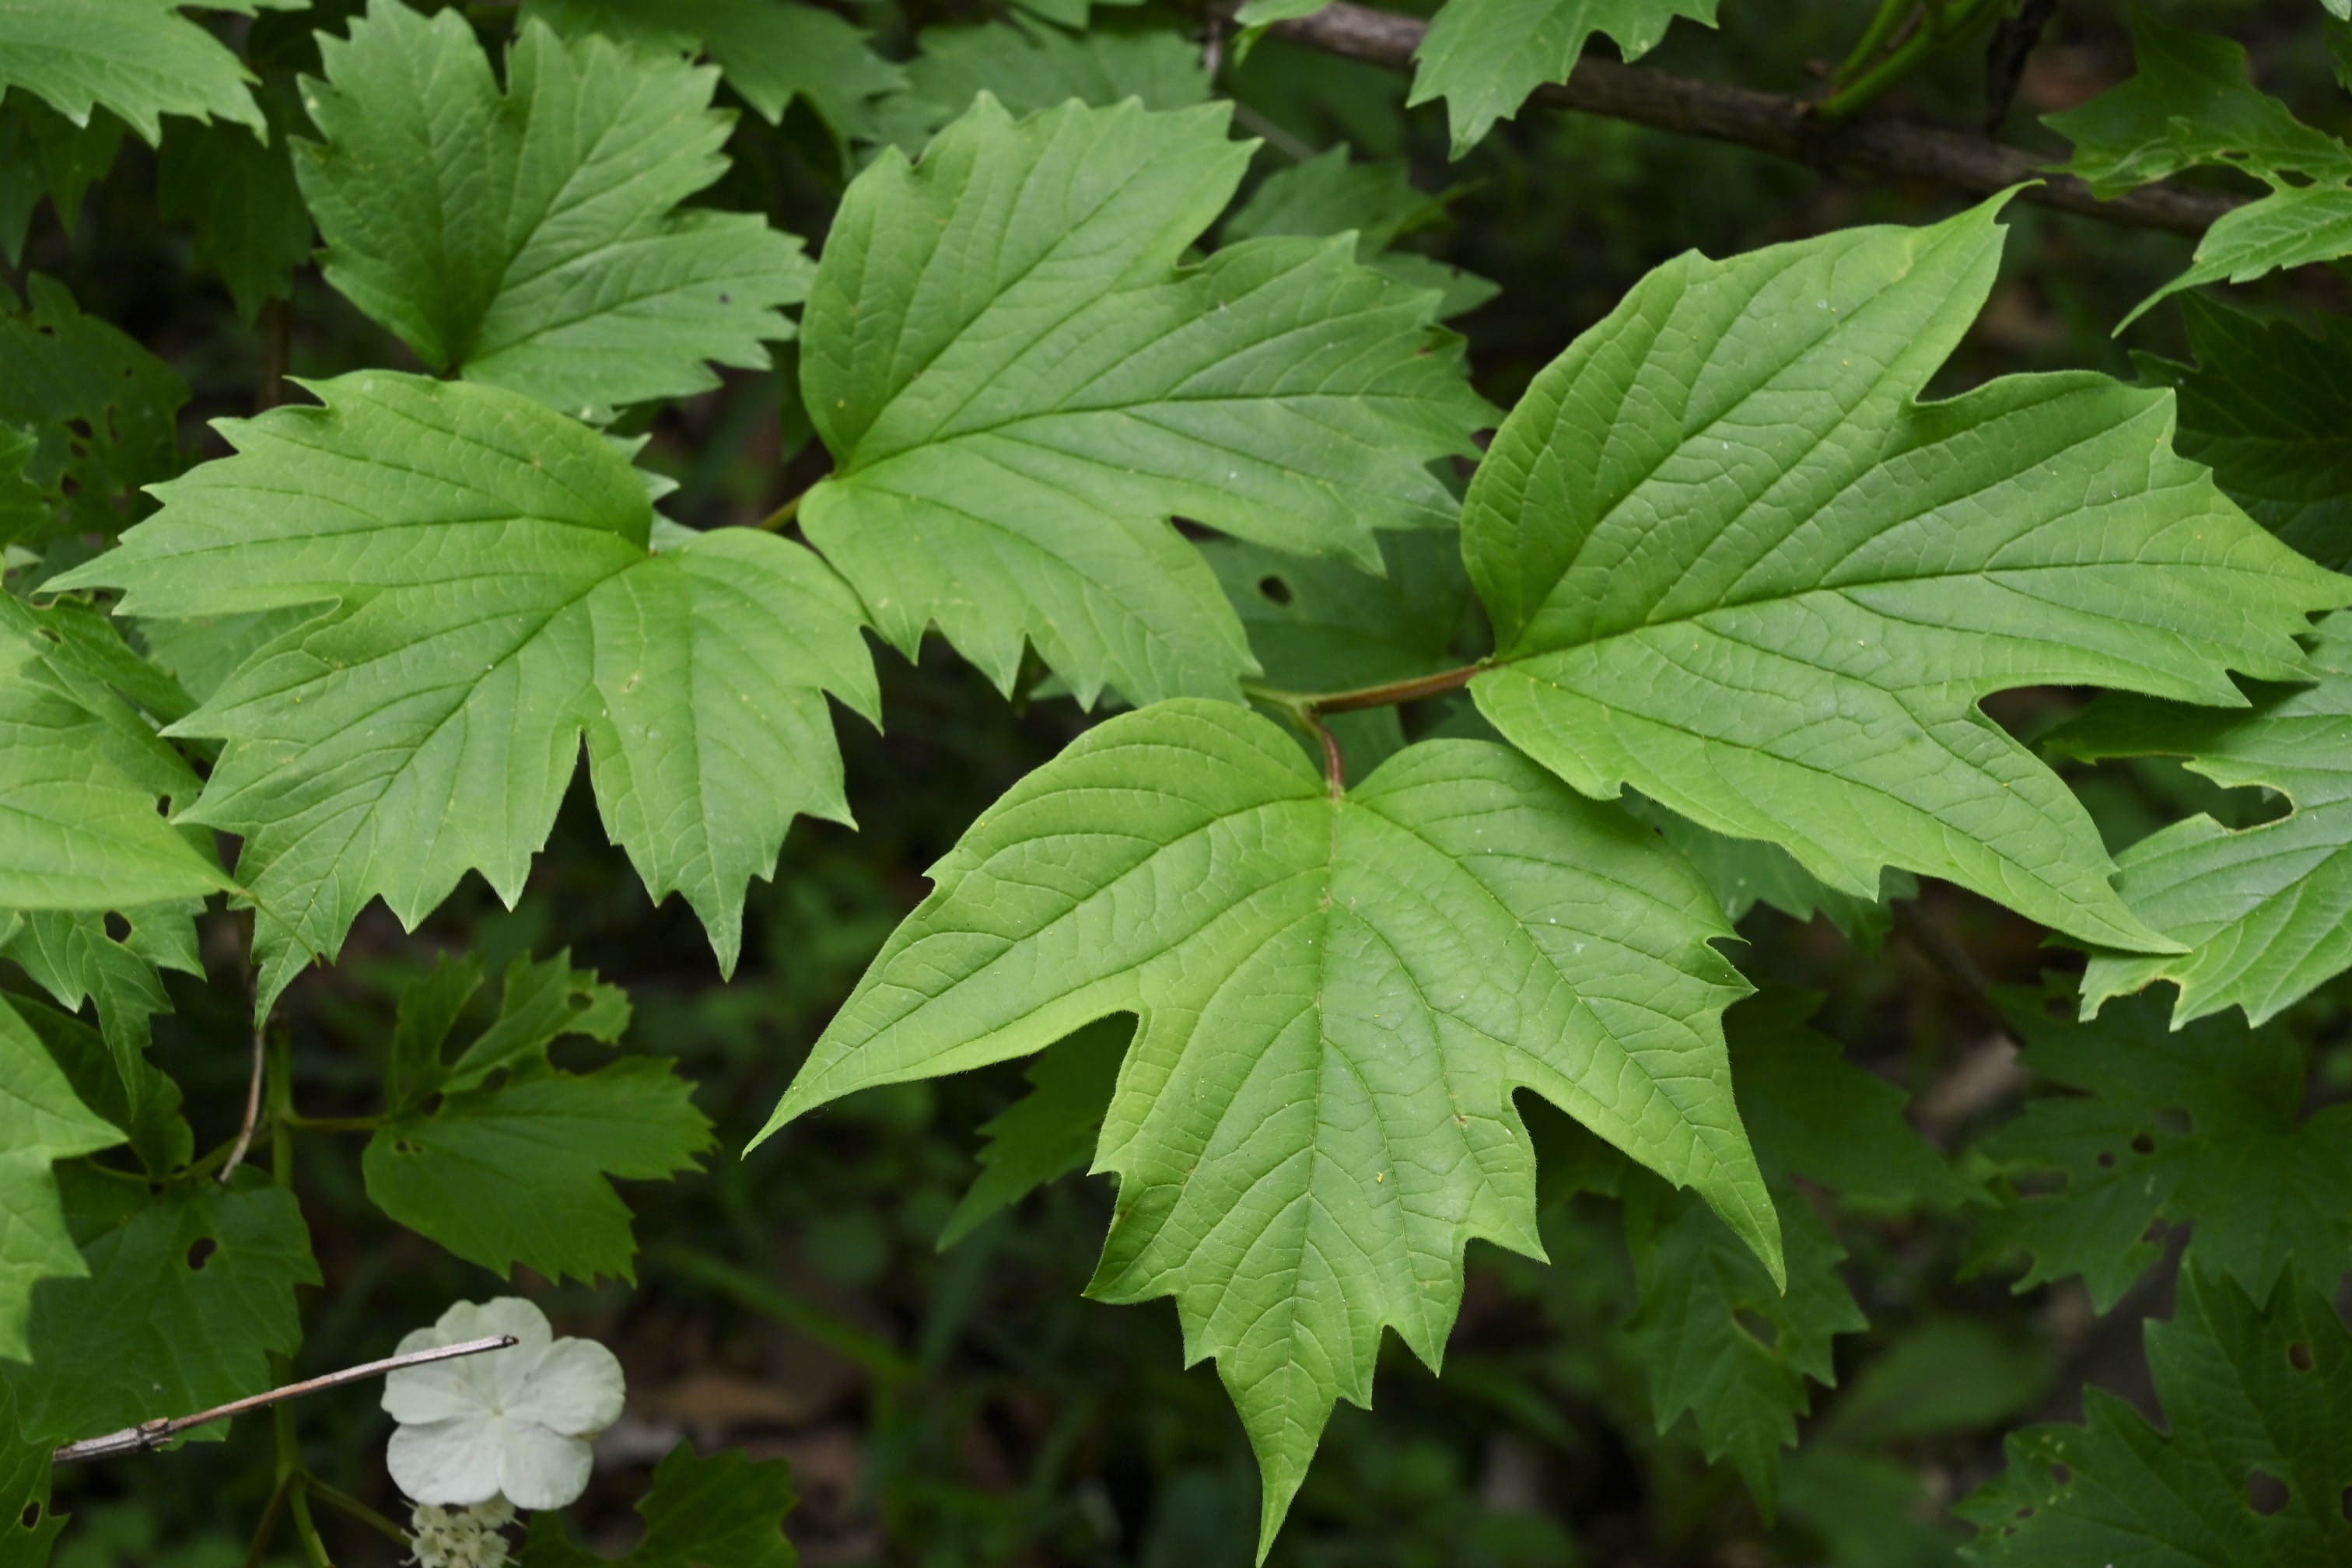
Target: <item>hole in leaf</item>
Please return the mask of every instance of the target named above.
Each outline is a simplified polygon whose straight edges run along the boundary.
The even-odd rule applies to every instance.
[[[2016,1510],[2015,1518],[2021,1520],[2032,1518],[2037,1510],[2031,1503],[2021,1507]]]
[[[28,1531],[37,1528],[41,1518],[42,1505],[38,1500],[27,1501],[23,1510],[21,1521],[23,1528]]]
[[[2348,1487],[2344,1489],[2340,1501],[2341,1512],[2347,1522],[2352,1522],[2352,1487]]]
[[[2074,1474],[2070,1466],[2063,1463],[2055,1463],[2051,1468],[2051,1476],[2053,1482],[2062,1487],[2071,1484]]]
[[[2307,1342],[2297,1342],[2290,1344],[2287,1349],[2287,1360],[2296,1373],[2307,1373],[2312,1370],[2315,1363],[2312,1348]]]
[[[2148,1134],[2144,1132],[2135,1136],[2131,1142],[2131,1148],[2137,1153],[2144,1155],[2152,1153],[2155,1149],[2154,1139]]]
[[[2192,1131],[2191,1118],[2185,1110],[2168,1107],[2160,1109],[2156,1112],[2155,1122],[2158,1130],[2171,1135],[2186,1135]]]
[[[1769,1351],[1777,1352],[1780,1335],[1777,1324],[1762,1314],[1746,1308],[1735,1308],[1733,1314],[1735,1321],[1743,1331]]]
[[[1267,601],[1277,605],[1287,605],[1293,601],[1293,595],[1289,585],[1278,576],[1268,575],[1258,581],[1257,590]]]
[[[726,305],[731,303],[731,297],[729,292],[721,291],[718,297],[719,304]]]
[[[2116,1163],[2116,1158],[2115,1154],[2109,1152],[2101,1152],[2096,1158],[2096,1163],[2103,1169],[2112,1168]]]
[[[81,442],[87,443],[94,439],[94,432],[90,422],[85,417],[73,417],[65,421],[66,428]]]
[[[46,626],[37,628],[38,636],[54,645],[62,646],[65,640],[64,636],[54,627]]]
[[[576,1014],[582,1014],[589,1011],[593,1005],[593,998],[585,993],[574,993],[569,998],[569,1005],[572,1011]]]
[[[2285,1483],[2272,1474],[2258,1468],[2250,1472],[2247,1484],[2250,1505],[2256,1513],[2266,1517],[2277,1514],[2286,1507],[2290,1500],[2290,1492]]]
[[[109,938],[119,944],[129,941],[132,929],[130,921],[121,913],[110,910],[106,912],[103,918],[104,928]]]
[[[210,1258],[217,1249],[217,1243],[211,1237],[200,1237],[189,1247],[186,1256],[187,1266],[193,1270],[202,1270]]]
[[[394,1146],[396,1152],[406,1155],[414,1155],[420,1152],[419,1146],[410,1140],[395,1140]]]

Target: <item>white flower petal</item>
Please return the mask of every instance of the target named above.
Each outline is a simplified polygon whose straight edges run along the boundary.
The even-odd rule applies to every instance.
[[[619,1416],[625,1403],[624,1374],[619,1362],[606,1347],[593,1341],[566,1338],[546,1348],[519,1396],[503,1407],[510,1417],[538,1424],[558,1434],[586,1435],[601,1431]]]
[[[559,1434],[530,1422],[508,1421],[503,1436],[499,1490],[520,1509],[535,1510],[562,1508],[579,1499],[590,1479],[592,1457],[590,1445],[583,1439]]]
[[[467,1505],[484,1501],[499,1493],[505,1434],[500,1424],[480,1418],[399,1425],[387,1449],[387,1467],[396,1485],[414,1501],[446,1505]]]
[[[479,1419],[488,1415],[490,1406],[480,1389],[459,1371],[464,1362],[433,1363],[399,1369],[385,1376],[381,1397],[382,1407],[401,1424],[418,1424],[457,1419]],[[404,1340],[403,1354],[410,1349],[436,1347],[409,1347]],[[515,1353],[486,1352],[492,1355]]]

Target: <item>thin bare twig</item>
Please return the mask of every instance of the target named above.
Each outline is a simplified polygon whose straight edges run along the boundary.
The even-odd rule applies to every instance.
[[[1929,180],[1983,195],[2027,184],[2021,200],[2105,221],[2196,236],[2240,204],[2236,198],[2157,183],[2102,202],[2077,178],[2044,172],[2049,157],[1977,135],[1871,115],[1834,126],[1821,125],[1802,100],[1588,57],[1578,63],[1567,82],[1537,89],[1533,101],[1749,147],[1839,174]],[[1310,16],[1274,24],[1276,37],[1334,54],[1396,69],[1410,69],[1428,26],[1419,19],[1335,0]]]
[[[283,1386],[185,1416],[156,1419],[93,1438],[79,1440],[53,1450],[53,1462],[61,1464],[150,1450],[186,1430],[314,1392],[382,1375],[396,1370],[508,1348],[519,1342],[514,1335],[495,1335],[382,1359]]]
[[[252,1027],[252,1058],[247,1097],[240,1130],[216,1179],[222,1185],[227,1183],[249,1150],[257,1122],[266,1072],[266,1017],[257,1017]],[[247,1004],[248,1012],[252,1012],[257,1001],[258,970],[249,965]]]

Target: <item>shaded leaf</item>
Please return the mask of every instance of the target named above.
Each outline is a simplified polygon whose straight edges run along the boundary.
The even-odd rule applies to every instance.
[[[778,123],[794,98],[806,100],[840,141],[864,136],[873,121],[873,100],[904,86],[905,72],[872,51],[866,32],[822,6],[788,0],[526,0],[522,18],[540,18],[569,36],[595,31],[620,41],[706,54],[744,101],[770,123]]]
[[[1211,86],[1198,47],[1175,31],[1163,29],[1129,33],[1092,32],[1076,36],[1050,27],[993,23],[977,26],[927,27],[918,37],[919,54],[906,66],[906,89],[877,106],[874,138],[917,156],[938,130],[967,111],[984,90],[1015,116],[1052,109],[1071,99],[1099,108],[1133,97],[1151,110],[1173,110],[1207,102]]]
[[[235,54],[200,25],[179,15],[186,0],[23,0],[0,9],[0,90],[28,93],[46,102],[76,126],[87,125],[99,107],[114,112],[151,145],[159,142],[163,114],[220,119],[262,130],[264,121],[247,87],[247,74]],[[249,12],[271,0],[212,0],[209,9]]]
[[[313,234],[311,219],[298,185],[288,132],[302,123],[290,82],[277,77],[259,96],[268,116],[268,139],[265,142],[253,131],[221,123],[176,127],[164,142],[157,164],[157,201],[164,221],[190,226],[194,238],[193,258],[198,268],[221,279],[227,286],[240,319],[250,323],[267,301],[291,298],[293,274],[310,261]]]
[[[1498,285],[1426,256],[1389,249],[1402,236],[1444,221],[1444,199],[1423,195],[1412,184],[1409,168],[1401,159],[1350,163],[1346,146],[1335,146],[1313,158],[1278,170],[1261,182],[1244,203],[1226,217],[1220,232],[1222,243],[1274,236],[1322,237],[1350,229],[1358,233],[1358,260],[1410,287],[1439,288],[1444,296],[1437,315],[1444,320],[1476,308],[1499,293]]]
[[[536,1514],[519,1560],[520,1568],[588,1568],[611,1561],[634,1568],[696,1568],[724,1563],[729,1568],[791,1568],[799,1561],[780,1523],[797,1502],[789,1466],[782,1459],[753,1460],[739,1449],[699,1458],[683,1442],[656,1466],[648,1492],[636,1504],[646,1530],[635,1546],[617,1560],[602,1557],[574,1543],[559,1513]]]
[[[112,325],[79,311],[65,286],[37,273],[26,278],[27,307],[0,289],[0,421],[34,434],[39,446],[22,471],[47,500],[52,515],[47,526],[15,538],[34,544],[62,532],[115,533],[144,510],[141,487],[171,476],[178,468],[176,417],[190,391],[174,372]]]
[[[0,251],[12,268],[22,263],[25,241],[33,212],[43,198],[50,200],[61,227],[70,234],[78,218],[84,194],[110,169],[126,128],[116,116],[103,111],[93,113],[86,124],[78,125],[34,97],[18,91],[0,100]]]
[[[2352,1431],[2341,1415],[2352,1404],[2352,1340],[2323,1293],[2292,1273],[2266,1311],[2227,1280],[2192,1268],[2183,1273],[2174,1318],[2147,1326],[2147,1361],[2168,1424],[2160,1430],[2121,1399],[2099,1388],[2088,1391],[2084,1425],[2032,1426],[2008,1438],[2009,1468],[1958,1510],[1984,1527],[1972,1556],[1989,1564],[2116,1563],[2132,1568],[2319,1568],[2352,1558],[2352,1523],[2341,1500],[2352,1465]],[[2284,1500],[2274,1511],[2254,1508],[2249,1484],[2257,1474],[2279,1483]]]
[[[2028,1068],[2080,1093],[2036,1099],[1981,1147],[2013,1173],[2058,1173],[2065,1184],[2057,1193],[2028,1192],[1980,1231],[1979,1247],[1988,1257],[2014,1247],[2032,1260],[2015,1289],[2080,1272],[2099,1311],[2105,1312],[2160,1255],[2149,1234],[2158,1219],[2193,1226],[2188,1255],[2200,1268],[2266,1300],[2290,1257],[2329,1279],[2352,1268],[2352,1106],[2334,1105],[2305,1117],[2305,1066],[2303,1047],[2279,1028],[2250,1031],[2239,1018],[2209,1018],[2169,1031],[2157,998],[2126,998],[2109,1004],[2097,1019],[2078,1024],[2047,1016],[2029,994],[2005,999]]]
[[[2343,603],[2352,585],[2278,545],[2218,493],[2205,470],[2171,455],[2171,395],[2081,374],[2004,377],[1942,403],[1913,396],[1958,341],[1992,281],[2000,243],[1996,201],[1928,228],[1857,228],[1713,263],[1690,255],[1660,268],[1536,379],[1481,462],[1465,507],[1465,559],[1496,627],[1499,663],[1471,684],[1480,709],[1507,737],[1586,794],[1612,798],[1626,784],[1712,831],[1779,843],[1831,889],[1874,900],[1885,865],[1956,880],[2067,934],[2143,952],[2168,949],[2109,886],[2113,868],[2088,815],[2063,784],[1977,707],[1988,692],[2032,684],[2110,684],[2185,700],[2242,704],[2227,671],[2292,679],[2308,668],[2294,639],[2308,610]]]
[[[1089,1024],[1038,1056],[1027,1074],[1031,1091],[979,1129],[985,1141],[978,1155],[982,1170],[949,1217],[937,1244],[944,1251],[981,1225],[1046,1184],[1085,1167],[1091,1159],[1112,1096],[1118,1068],[1134,1034],[1131,1020],[1116,1016]]]
[[[0,1001],[0,1360],[25,1360],[30,1352],[26,1331],[35,1285],[46,1279],[74,1278],[89,1272],[68,1232],[52,1168],[54,1163],[121,1143],[123,1133],[85,1107],[43,1044],[5,1001]],[[0,1431],[0,1443],[16,1436],[14,1424]]]
[[[1115,1302],[1176,1295],[1189,1356],[1216,1358],[1266,1476],[1260,1552],[1272,1540],[1336,1398],[1365,1405],[1384,1327],[1434,1366],[1460,1302],[1462,1247],[1475,1236],[1536,1255],[1534,1155],[1511,1093],[1530,1087],[1620,1149],[1701,1194],[1777,1272],[1779,1230],[1735,1112],[1717,1014],[1738,994],[1738,977],[1707,943],[1728,931],[1697,879],[1622,815],[1567,792],[1507,749],[1477,742],[1425,742],[1402,752],[1341,800],[1271,721],[1224,705],[1186,700],[1118,717],[1088,731],[991,808],[934,871],[936,889],[901,927],[809,1056],[767,1131],[855,1089],[957,1071],[1038,1050],[1087,1020],[1129,1010],[1140,1016],[1095,1163],[1120,1178],[1118,1211],[1090,1292]]]
[[[144,1185],[103,1179],[66,1169],[60,1180],[68,1222],[89,1268],[88,1278],[47,1280],[35,1289],[29,1332],[31,1366],[0,1363],[0,1373],[15,1389],[26,1434],[52,1443],[95,1436],[161,1415],[190,1414],[269,1387],[269,1353],[291,1353],[301,1341],[293,1288],[321,1283],[295,1196],[247,1171],[227,1188],[209,1181],[175,1185],[152,1196]],[[193,1440],[215,1440],[227,1429],[215,1424]]]

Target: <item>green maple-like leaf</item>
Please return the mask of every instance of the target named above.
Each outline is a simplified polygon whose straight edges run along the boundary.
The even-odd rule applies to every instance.
[[[2169,449],[2171,395],[2085,374],[2006,377],[1942,403],[1913,396],[1958,342],[1992,282],[2001,241],[1995,202],[1928,228],[1859,228],[1717,262],[1688,255],[1659,268],[1535,380],[1483,459],[1465,505],[1465,559],[1497,629],[1497,663],[1471,685],[1480,709],[1507,738],[1587,794],[1609,798],[1627,785],[1715,832],[1778,842],[1832,889],[1874,900],[1884,865],[1956,880],[2068,934],[2140,952],[2172,948],[2116,895],[2110,861],[2086,812],[2062,783],[1976,706],[1987,692],[2030,684],[2107,684],[2188,700],[2243,704],[2228,671],[2296,679],[2309,668],[2294,639],[2307,611],[2345,603],[2352,585],[2279,545]]]
[[[1566,80],[1593,33],[1604,33],[1616,42],[1624,59],[1636,59],[1659,43],[1677,16],[1714,26],[1717,0],[1449,0],[1437,13],[1415,55],[1418,63],[1409,106],[1444,98],[1447,106],[1454,157],[1460,157],[1483,138],[1496,121],[1513,117],[1536,87]]]
[[[878,700],[852,595],[810,552],[768,533],[732,529],[654,547],[654,515],[639,476],[616,444],[523,396],[488,386],[369,372],[318,384],[325,407],[286,408],[220,426],[238,453],[157,489],[163,508],[116,549],[54,584],[125,588],[125,611],[161,618],[331,605],[265,647],[175,731],[227,742],[189,819],[242,835],[239,878],[259,902],[263,1006],[313,954],[331,955],[363,905],[378,895],[411,927],[475,868],[511,904],[575,768],[583,731],[600,810],[656,899],[677,889],[705,920],[723,969],[736,958],[744,882],[769,873],[795,813],[847,820],[824,691],[873,717]]]
[[[619,404],[698,393],[718,384],[707,363],[764,368],[764,342],[791,335],[778,307],[803,298],[810,273],[798,242],[754,216],[677,206],[720,177],[730,116],[709,108],[718,72],[593,36],[566,41],[541,23],[525,23],[509,54],[505,94],[463,15],[444,10],[429,21],[393,0],[374,0],[346,39],[321,38],[326,81],[304,79],[305,103],[325,141],[296,143],[299,183],[326,243],[325,277],[358,306],[398,334],[424,361],[593,417]]]
[[[1460,1301],[1462,1249],[1474,1236],[1537,1256],[1533,1151],[1510,1096],[1528,1087],[1668,1180],[1695,1187],[1778,1275],[1779,1229],[1734,1109],[1717,1015],[1739,992],[1738,976],[1707,943],[1727,932],[1708,891],[1642,827],[1564,789],[1508,749],[1479,742],[1431,742],[1404,752],[1339,799],[1286,733],[1239,708],[1185,699],[1109,720],[1014,787],[933,870],[936,889],[901,927],[811,1053],[767,1130],[856,1089],[969,1068],[1040,1049],[1088,1020],[1128,1010],[1141,1016],[1100,1141],[1095,1168],[1119,1176],[1118,1211],[1090,1291],[1114,1302],[1175,1295],[1190,1358],[1215,1357],[1266,1476],[1261,1548],[1273,1538],[1336,1398],[1366,1405],[1383,1328],[1434,1366]]]
[[[159,142],[163,114],[224,119],[262,131],[264,121],[247,89],[247,74],[235,54],[203,26],[179,15],[188,0],[15,0],[0,8],[0,90],[28,93],[45,101],[78,127],[89,123],[96,108],[112,111],[152,144]],[[209,8],[248,12],[283,0],[217,0]]]
[[[63,531],[113,534],[143,510],[140,488],[174,473],[178,465],[175,418],[190,390],[173,371],[114,326],[79,311],[65,286],[37,273],[27,279],[28,307],[0,292],[0,422],[35,434],[38,447],[22,470],[53,509],[47,526],[12,536],[17,542],[37,543]]]
[[[2235,168],[2269,184],[2269,195],[2223,216],[2201,237],[2191,267],[2132,310],[2117,330],[2176,291],[2225,279],[2244,283],[2273,270],[2352,255],[2352,146],[2296,119],[2284,104],[2250,85],[2244,48],[2229,39],[2181,29],[2138,11],[2131,18],[2137,64],[2135,77],[2081,107],[2045,118],[2045,123],[2075,142],[2074,156],[2063,169],[2083,178],[2103,197],[2200,165]]]
[[[179,1173],[194,1155],[194,1133],[182,1112],[183,1096],[178,1085],[146,1058],[142,1040],[127,1044],[118,1033],[110,1038],[76,1017],[26,995],[11,993],[6,998],[20,1021],[37,1037],[86,1107],[126,1134],[131,1148],[151,1176],[161,1180]]]
[[[226,1187],[209,1180],[177,1185],[152,1196],[144,1184],[107,1180],[66,1167],[60,1173],[66,1216],[88,1268],[87,1278],[46,1280],[35,1289],[28,1335],[30,1366],[0,1363],[0,1377],[14,1386],[26,1434],[52,1443],[95,1436],[161,1415],[187,1414],[261,1391],[269,1385],[269,1354],[292,1352],[301,1342],[294,1287],[321,1283],[294,1194],[248,1172]]]
[[[2223,491],[2291,546],[2334,570],[2352,565],[2352,447],[2343,437],[2352,424],[2352,326],[2335,317],[2319,317],[2315,335],[2289,321],[2251,318],[2190,295],[2180,305],[2196,363],[2192,367],[2147,356],[2137,361],[2145,376],[2175,387],[2181,417],[2176,445],[2182,455],[2210,467]]]
[[[247,129],[220,123],[175,127],[163,146],[157,165],[157,205],[165,221],[187,224],[193,231],[194,262],[226,283],[240,319],[250,323],[268,300],[291,298],[293,274],[310,261],[313,226],[297,182],[289,131],[299,122],[291,82],[275,76],[259,98],[268,112],[270,134],[266,142]]]
[[[1092,1156],[1115,1088],[1118,1070],[1134,1035],[1130,1019],[1114,1017],[1091,1023],[1036,1058],[1028,1073],[1029,1093],[978,1129],[985,1141],[978,1157],[982,1170],[943,1226],[938,1244],[942,1250],[954,1245],[983,1223],[1043,1185],[1086,1166]]]
[[[61,227],[72,232],[85,192],[111,167],[126,129],[120,119],[109,112],[94,112],[86,124],[78,125],[35,98],[18,92],[0,100],[0,252],[13,268],[22,263],[24,245],[32,215],[42,198],[51,201]]]
[[[2008,1438],[2009,1469],[1959,1509],[1984,1528],[1971,1556],[1990,1565],[2114,1564],[2126,1568],[2321,1568],[2352,1560],[2352,1525],[2342,1499],[2352,1467],[2352,1430],[2342,1415],[2352,1405],[2352,1339],[2324,1292],[2293,1273],[2266,1310],[2226,1280],[2193,1268],[2183,1271],[2175,1316],[2146,1328],[2147,1363],[2169,1429],[2159,1429],[2121,1398],[2095,1387],[2087,1394],[2085,1425],[2028,1427]],[[2284,1495],[2276,1507],[2256,1506],[2255,1478],[2265,1478]]]
[[[2063,1190],[2023,1196],[1982,1231],[1983,1249],[2022,1248],[2032,1260],[2017,1289],[2080,1272],[2098,1310],[2105,1312],[2160,1255],[2149,1229],[2159,1219],[2193,1226],[2188,1256],[2264,1300],[2292,1255],[2315,1276],[2332,1279],[2352,1268],[2352,1107],[2335,1106],[2304,1116],[2306,1077],[2304,1048],[2282,1029],[2250,1030],[2238,1018],[2210,1018],[2169,1031],[2155,997],[2112,1002],[2095,1022],[2075,1023],[2048,1017],[2029,995],[2008,1002],[2028,1068],[2082,1093],[2037,1099],[1982,1147],[2011,1173],[2061,1173]]]
[[[1462,314],[1495,298],[1498,285],[1423,255],[1389,248],[1400,237],[1443,221],[1445,201],[1424,195],[1413,186],[1408,167],[1401,159],[1351,163],[1345,146],[1335,146],[1323,153],[1270,174],[1225,220],[1219,232],[1223,242],[1273,236],[1325,236],[1349,229],[1357,232],[1359,260],[1403,284],[1442,289],[1441,320]]]
[[[68,1233],[52,1169],[54,1163],[121,1143],[124,1134],[86,1107],[42,1043],[5,1000],[0,1002],[0,1359],[24,1360],[29,1353],[26,1329],[34,1287],[44,1279],[84,1276],[87,1268]]]
[[[542,19],[567,35],[593,32],[643,46],[705,53],[745,102],[772,125],[794,99],[805,100],[841,142],[865,137],[873,122],[873,100],[905,85],[903,68],[874,53],[865,31],[818,5],[788,0],[528,0],[521,16]]]
[[[612,1562],[632,1568],[791,1568],[800,1560],[782,1532],[782,1521],[798,1502],[788,1465],[781,1459],[753,1460],[738,1449],[699,1458],[683,1442],[656,1467],[647,1494],[636,1504],[646,1530],[635,1546],[617,1560],[602,1557],[572,1542],[560,1513],[545,1510],[533,1516],[528,1539],[519,1559],[520,1568],[591,1568]]]
[[[1069,100],[1104,108],[1135,97],[1148,109],[1171,111],[1207,101],[1212,88],[1198,46],[1174,30],[1074,35],[1051,27],[993,22],[985,26],[929,27],[919,35],[918,55],[907,65],[907,88],[878,105],[872,137],[917,156],[939,129],[966,112],[983,91],[1017,116],[1052,109]]]
[[[20,928],[0,942],[0,952],[68,1010],[92,1003],[110,1047],[126,1058],[147,1048],[152,1016],[173,1010],[161,975],[166,970],[197,975],[205,973],[196,943],[194,918],[202,909],[201,900],[185,900],[108,911],[32,910],[22,913]]]
[[[2045,742],[2079,759],[2170,754],[2224,786],[2263,785],[2285,795],[2294,808],[2283,817],[2234,832],[2204,814],[2176,822],[2119,854],[2123,895],[2150,925],[2179,941],[2188,951],[2168,954],[2095,952],[2084,979],[2084,1008],[2094,1011],[2107,998],[2168,980],[2180,990],[2176,1019],[2183,1022],[2239,1005],[2259,1025],[2352,964],[2352,761],[2343,741],[2352,712],[2352,614],[2322,620],[2314,637],[2315,685],[2256,688],[2250,709],[2213,710],[2123,696],[2105,696]]]
[[[635,1247],[628,1212],[610,1179],[660,1180],[689,1167],[711,1142],[709,1122],[690,1105],[691,1088],[660,1058],[629,1057],[586,1074],[558,1070],[548,1059],[550,1043],[567,1034],[615,1042],[629,1023],[626,997],[559,955],[540,964],[519,959],[506,975],[499,1012],[454,1058],[445,1050],[448,1036],[483,977],[470,959],[446,963],[402,996],[388,1067],[387,1096],[394,1110],[366,1145],[362,1167],[369,1196],[393,1219],[495,1273],[509,1275],[519,1263],[548,1278],[614,1276],[633,1280]]]
[[[1003,689],[1011,689],[1027,639],[1086,703],[1107,683],[1135,702],[1177,694],[1233,695],[1251,663],[1240,629],[1206,565],[1170,523],[1176,513],[1263,544],[1375,563],[1375,528],[1441,525],[1452,502],[1427,463],[1467,446],[1486,407],[1459,378],[1459,345],[1432,340],[1432,295],[1401,288],[1355,264],[1347,241],[1264,240],[1229,247],[1192,266],[1179,258],[1230,198],[1249,151],[1225,136],[1228,105],[1156,115],[1131,102],[1104,110],[1073,103],[1018,121],[985,96],[913,164],[887,150],[852,184],[834,222],[805,320],[803,398],[837,468],[802,504],[800,524],[859,590],[886,637],[910,651],[933,623]]]

